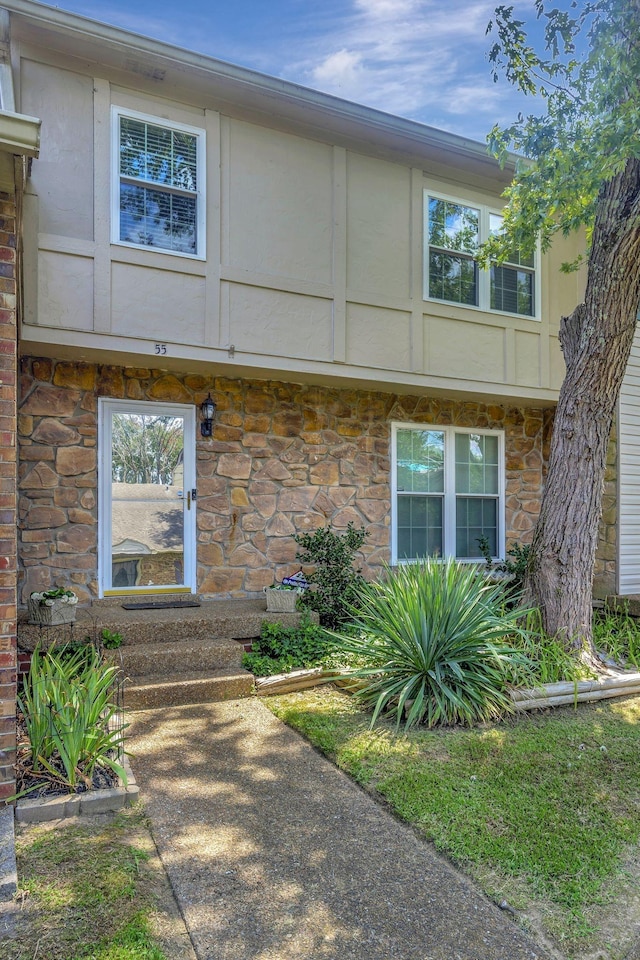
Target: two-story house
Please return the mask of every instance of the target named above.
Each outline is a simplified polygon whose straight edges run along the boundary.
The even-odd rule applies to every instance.
[[[21,376],[18,417],[18,602],[51,585],[71,585],[83,602],[108,595],[182,591],[216,597],[250,597],[297,568],[294,534],[323,527],[366,526],[365,572],[431,554],[477,560],[483,540],[495,558],[502,558],[509,543],[529,539],[537,516],[553,410],[563,373],[557,323],[580,300],[581,276],[560,274],[559,264],[575,255],[568,240],[528,259],[515,250],[511,261],[484,271],[473,259],[478,244],[501,224],[501,192],[510,178],[478,143],[26,0],[4,0],[7,55],[0,81],[2,108],[42,123],[42,149],[17,193],[22,214],[19,266]],[[610,490],[599,573],[614,590],[616,562],[615,490]],[[202,404],[215,403],[213,423]]]
[[[24,193],[24,309],[21,328],[22,371],[19,426],[21,603],[34,590],[69,581],[82,600],[113,593],[181,589],[217,597],[250,596],[295,569],[295,533],[327,524],[367,526],[366,570],[429,553],[477,559],[484,536],[495,558],[532,531],[542,484],[545,434],[563,371],[557,340],[558,318],[578,301],[579,277],[558,274],[562,250],[481,271],[473,258],[479,241],[500,226],[501,192],[509,177],[476,143],[23,0],[9,1],[13,70],[18,110],[43,121],[42,147]],[[202,436],[200,406],[209,395],[216,405],[212,436]]]

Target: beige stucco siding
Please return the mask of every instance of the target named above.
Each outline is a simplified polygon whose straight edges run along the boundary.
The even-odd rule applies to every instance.
[[[236,121],[227,121],[222,128],[223,165],[222,169],[223,201],[222,260],[224,265],[263,275],[329,284],[333,282],[333,154],[330,146]]]
[[[384,300],[390,298],[407,299],[411,296],[410,277],[411,253],[410,243],[411,211],[411,171],[399,165],[348,153],[346,166],[347,178],[346,202],[347,212],[346,229],[347,237],[346,280],[348,290]]]
[[[558,274],[558,260],[575,256],[564,242],[562,257],[545,257],[541,269],[541,309],[536,320],[424,299],[423,200],[425,190],[496,209],[501,203],[498,194],[438,178],[423,170],[245,120],[193,103],[184,105],[125,88],[120,77],[91,77],[88,64],[73,71],[55,62],[55,56],[25,47],[20,72],[21,108],[43,119],[43,155],[34,165],[25,207],[26,264],[24,344],[55,348],[61,328],[70,332],[67,345],[85,358],[98,351],[144,358],[155,354],[160,341],[168,364],[186,361],[224,363],[224,369],[312,376],[440,391],[553,402],[563,372],[556,334],[560,312],[568,312],[577,300],[577,280]],[[191,258],[111,242],[111,107],[115,105],[172,123],[189,124],[206,132],[206,256]]]
[[[31,188],[41,199],[39,206],[39,231],[43,234],[94,241],[94,176],[93,159],[94,121],[93,78],[23,58],[20,79],[22,112],[43,119],[42,146],[38,160],[32,165]]]

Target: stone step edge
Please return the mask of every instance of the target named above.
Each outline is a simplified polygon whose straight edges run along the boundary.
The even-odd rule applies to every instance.
[[[165,680],[160,679],[154,675],[143,675],[135,681],[125,681],[125,698],[129,691],[142,689],[146,687],[163,687],[172,688],[176,686],[185,686],[210,681],[216,681],[250,679],[253,686],[255,678],[250,672],[238,667],[230,669],[221,668],[213,670],[195,671],[182,675],[175,675]]]
[[[235,699],[252,696],[254,688],[254,676],[246,671],[217,671],[208,674],[193,675],[188,679],[174,678],[170,681],[161,681],[157,678],[147,678],[147,682],[135,683],[125,688],[125,711],[136,711],[148,709],[169,709],[176,706]],[[225,689],[230,691],[227,696]]]
[[[125,638],[120,647],[104,649],[106,654],[129,653],[133,652],[163,655],[173,652],[177,655],[182,654],[188,649],[218,650],[222,651],[235,652],[236,648],[242,652],[244,642],[228,637],[219,637],[215,636],[195,639],[183,638],[173,638],[151,642],[132,642],[128,643]]]

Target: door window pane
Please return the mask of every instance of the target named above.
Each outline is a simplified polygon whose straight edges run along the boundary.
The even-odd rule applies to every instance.
[[[112,586],[136,586],[179,585],[184,584],[184,502],[183,498],[184,458],[184,420],[180,417],[114,413],[112,418],[111,543]]]

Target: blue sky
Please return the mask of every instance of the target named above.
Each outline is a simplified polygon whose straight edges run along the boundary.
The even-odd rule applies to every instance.
[[[519,110],[529,113],[534,105],[519,96],[504,80],[494,85],[486,56],[491,40],[484,33],[497,0],[280,0],[182,0],[178,5],[168,0],[65,0],[57,6],[77,13],[373,107],[483,141],[495,121],[504,124],[514,120]],[[515,8],[522,20],[535,23],[534,0],[515,0]]]

